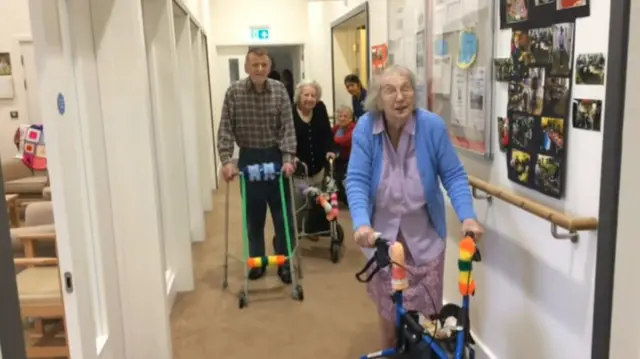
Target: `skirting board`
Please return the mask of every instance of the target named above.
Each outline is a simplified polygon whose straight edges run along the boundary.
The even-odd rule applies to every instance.
[[[472,329],[471,333],[476,343],[475,348],[476,352],[475,353],[475,359],[498,359],[498,356],[490,350],[486,344],[476,335]],[[444,305],[452,303],[458,305],[457,303],[454,303],[444,299],[443,302]]]
[[[177,291],[173,289],[175,280],[175,273],[172,269],[168,269],[165,271],[166,289],[166,293],[167,299],[166,303],[167,307],[167,315],[170,315],[172,311],[177,295]]]

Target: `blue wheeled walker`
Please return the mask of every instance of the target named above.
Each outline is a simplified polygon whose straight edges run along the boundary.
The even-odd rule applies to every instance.
[[[284,182],[284,176],[279,165],[274,163],[263,163],[247,166],[239,171],[240,182],[242,215],[242,237],[243,249],[244,285],[242,291],[238,294],[239,305],[241,309],[247,306],[249,301],[249,280],[248,275],[250,269],[265,266],[277,266],[290,265],[292,280],[292,298],[301,302],[304,298],[303,288],[298,282],[300,271],[296,247],[293,246],[288,213],[290,206],[286,199],[286,190]],[[249,244],[247,214],[246,181],[252,182],[263,181],[278,181],[280,198],[282,205],[283,220],[285,232],[287,255],[275,255],[260,257],[249,257]],[[225,251],[223,285],[224,290],[228,287],[229,231],[230,222],[229,218],[230,186],[227,185],[226,197],[225,226]],[[294,239],[297,234],[295,211],[292,211],[293,219]],[[293,198],[293,181],[289,180],[289,186],[290,198]]]
[[[387,358],[430,359],[475,359],[475,342],[470,333],[469,314],[469,307],[470,297],[475,293],[475,284],[472,274],[472,264],[481,260],[480,253],[476,247],[473,233],[466,233],[464,238],[459,245],[459,257],[458,261],[459,273],[458,285],[462,298],[462,307],[451,304],[445,305],[439,313],[429,318],[432,322],[430,328],[420,322],[420,314],[415,311],[405,309],[403,302],[403,290],[409,286],[406,275],[408,271],[404,265],[404,255],[399,256],[403,260],[394,259],[394,253],[403,252],[402,244],[397,242],[392,245],[397,248],[390,248],[389,242],[381,238],[377,239],[375,243],[376,251],[363,270],[356,274],[356,279],[363,283],[369,282],[378,271],[387,267],[391,266],[392,289],[391,297],[395,305],[396,321],[396,346],[376,352],[363,355],[360,359]],[[373,264],[377,264],[375,268],[370,269]],[[367,277],[363,278],[366,273]]]

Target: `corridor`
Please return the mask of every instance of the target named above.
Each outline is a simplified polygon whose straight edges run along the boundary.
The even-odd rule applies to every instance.
[[[236,294],[242,286],[242,267],[237,259],[230,259],[229,287],[225,292],[221,289],[224,246],[224,212],[226,184],[213,194],[213,211],[207,214],[207,240],[193,246],[193,255],[196,284],[195,291],[179,295],[172,313],[173,350],[175,359],[268,357],[285,359],[356,358],[366,352],[378,350],[378,326],[372,302],[368,299],[364,285],[358,283],[354,276],[364,263],[362,255],[351,239],[351,223],[347,212],[342,212],[340,221],[346,233],[344,258],[336,265],[329,260],[328,239],[313,243],[307,240],[301,242],[304,277],[303,282],[305,299],[302,303],[291,300],[289,288],[282,285],[273,270],[268,271],[267,277],[251,284],[257,290],[250,298],[249,307],[239,310]],[[237,258],[241,258],[241,219],[239,191],[237,181],[231,183],[230,227],[230,252]],[[269,218],[265,238],[272,238],[273,230]]]

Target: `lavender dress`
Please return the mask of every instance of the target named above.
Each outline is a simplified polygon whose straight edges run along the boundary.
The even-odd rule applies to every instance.
[[[443,280],[445,252],[445,243],[437,234],[430,223],[424,192],[417,165],[414,140],[415,128],[415,119],[411,119],[405,126],[401,135],[397,149],[394,149],[387,135],[383,133],[383,166],[379,188],[377,190],[373,222],[373,227],[382,234],[383,238],[400,241],[405,246],[405,257],[409,280],[409,288],[404,291],[404,304],[407,309],[416,310],[426,315],[438,312],[442,306],[443,294]],[[367,291],[376,304],[380,315],[387,320],[395,320],[395,309],[390,297],[392,292],[390,270],[382,270],[368,283]],[[378,119],[374,127],[374,133],[382,133],[384,129],[383,119]]]

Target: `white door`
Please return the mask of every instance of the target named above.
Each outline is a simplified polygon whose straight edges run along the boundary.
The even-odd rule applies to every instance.
[[[27,113],[28,123],[33,124],[41,123],[40,104],[38,97],[39,92],[37,78],[36,66],[33,42],[24,40],[19,42],[21,57],[21,62],[23,70],[24,82],[24,86],[27,96]]]
[[[218,79],[214,97],[214,114],[221,114],[222,105],[227,88],[233,83],[239,80],[246,78],[247,75],[244,69],[245,58],[248,51],[249,47],[245,46],[219,46],[217,49],[217,70],[215,73]],[[220,119],[219,116],[215,119],[215,130],[216,137]],[[234,158],[238,157],[238,149],[236,145],[234,153]],[[219,158],[215,160],[220,161]]]
[[[81,0],[30,0],[30,11],[40,99],[43,120],[47,138],[47,154],[54,209],[60,272],[66,316],[66,332],[70,345],[70,357],[76,359],[125,359],[124,339],[113,225],[104,138],[102,134],[102,122],[94,47],[92,39],[89,4]]]

